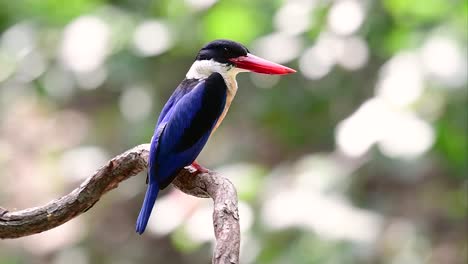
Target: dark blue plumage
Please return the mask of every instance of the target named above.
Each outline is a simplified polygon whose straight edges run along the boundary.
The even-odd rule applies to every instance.
[[[186,79],[177,88],[162,110],[151,143],[148,168],[148,186],[143,205],[137,220],[136,231],[141,234],[145,229],[159,191],[169,185],[180,170],[194,161],[206,143],[217,121],[224,109],[226,101],[227,87],[223,77],[218,73],[214,73],[204,80],[192,79]]]

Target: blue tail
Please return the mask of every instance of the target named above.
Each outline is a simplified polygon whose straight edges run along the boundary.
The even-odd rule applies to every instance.
[[[159,186],[157,182],[153,181],[148,184],[148,189],[147,189],[143,204],[138,217],[136,225],[136,232],[140,234],[142,234],[145,230],[150,216],[155,202],[159,191]]]

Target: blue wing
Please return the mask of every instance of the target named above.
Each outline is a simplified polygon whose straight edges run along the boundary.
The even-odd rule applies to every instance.
[[[192,85],[183,83],[173,95],[164,108],[158,121],[157,127],[151,143],[148,172],[149,180],[148,188],[142,208],[137,221],[137,232],[141,234],[145,229],[159,190],[165,188],[182,168],[192,163],[199,154],[206,143],[214,126],[224,109],[226,100],[227,88],[223,78],[219,73],[214,73],[209,77],[202,81],[197,82]]]
[[[200,80],[194,79],[186,79],[182,81],[182,82],[176,89],[166,103],[161,112],[156,125],[155,134],[157,134],[157,130],[159,126],[165,119],[167,115],[174,107],[181,98],[185,95],[193,90],[193,88],[197,86],[200,82]]]

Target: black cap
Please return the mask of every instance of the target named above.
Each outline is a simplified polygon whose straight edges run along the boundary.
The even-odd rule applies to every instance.
[[[222,63],[227,63],[231,64],[228,59],[235,58],[243,56],[246,56],[249,51],[245,46],[237,42],[229,40],[219,39],[221,40],[215,40],[205,45],[199,52],[195,60],[209,60],[213,59],[215,61]]]

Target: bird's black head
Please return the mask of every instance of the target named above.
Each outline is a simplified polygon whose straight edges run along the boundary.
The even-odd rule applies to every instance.
[[[210,60],[212,59],[217,62],[224,63],[232,64],[229,59],[245,56],[250,52],[246,47],[239,43],[229,40],[224,40],[216,40],[209,43],[204,46],[199,52],[195,60]]]
[[[279,75],[292,73],[296,72],[293,69],[274,63],[251,54],[247,48],[241,44],[230,40],[215,40],[205,45],[199,52],[195,61],[186,75],[186,79],[202,79],[206,78],[214,72],[220,73],[223,75],[227,75],[228,73],[233,76],[240,72],[244,72],[248,71],[265,74],[274,74]]]

